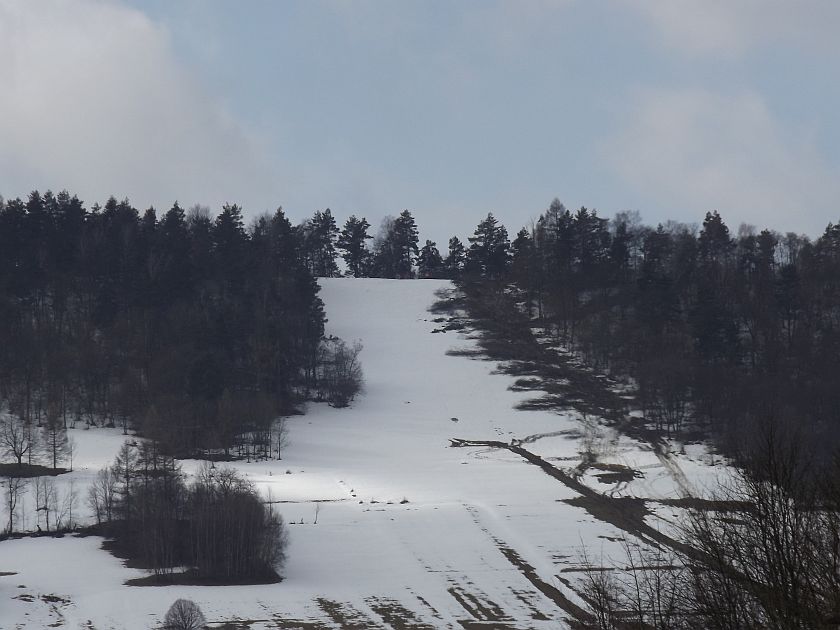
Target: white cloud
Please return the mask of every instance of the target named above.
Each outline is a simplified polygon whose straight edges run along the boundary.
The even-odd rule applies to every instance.
[[[690,54],[709,54],[717,56],[737,55],[757,45],[784,43],[823,51],[832,50],[836,53],[840,50],[840,41],[836,35],[837,25],[840,20],[840,4],[834,0],[812,0],[806,3],[776,0],[645,0],[627,2],[627,6],[640,12],[650,20],[666,43],[674,48]]]
[[[88,201],[104,201],[107,195],[128,196],[137,207],[152,204],[164,209],[177,199],[183,204],[202,202],[215,206],[227,200],[269,206],[272,201],[263,195],[277,192],[260,143],[189,78],[173,54],[169,33],[139,12],[106,0],[49,0],[42,2],[0,1],[0,192],[6,196],[25,195],[31,188],[69,189]]]
[[[674,212],[689,211],[699,218],[707,211],[717,209],[733,227],[744,221],[757,226],[818,234],[840,211],[840,167],[826,160],[806,132],[790,133],[777,122],[762,99],[753,93],[745,92],[725,96],[698,89],[650,90],[640,94],[631,108],[628,123],[624,130],[603,147],[604,158],[645,204]]]

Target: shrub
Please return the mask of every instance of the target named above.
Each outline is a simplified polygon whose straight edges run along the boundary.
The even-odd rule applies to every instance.
[[[172,605],[167,612],[164,621],[164,630],[199,630],[205,627],[206,621],[204,616],[197,604],[190,600],[182,599],[178,599]]]

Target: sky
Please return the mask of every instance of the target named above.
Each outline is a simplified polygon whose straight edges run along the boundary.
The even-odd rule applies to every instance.
[[[341,223],[351,214],[365,216],[376,227],[384,216],[411,209],[425,238],[444,246],[449,235],[467,236],[490,211],[513,233],[537,218],[556,196],[570,209],[587,206],[606,218],[625,210],[638,210],[647,224],[671,219],[698,224],[708,210],[718,210],[734,232],[741,223],[818,236],[829,222],[840,222],[840,37],[840,1],[626,0],[417,1],[331,0],[222,2],[214,0],[0,0],[0,195],[10,198],[45,189],[74,191],[88,204],[127,196],[136,207],[204,204],[217,211],[226,202],[240,203],[249,218],[281,206],[297,222],[328,206]]]

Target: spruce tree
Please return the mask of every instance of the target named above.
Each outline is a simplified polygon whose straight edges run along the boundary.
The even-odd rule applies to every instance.
[[[469,237],[470,247],[467,256],[466,266],[469,272],[491,278],[497,278],[506,270],[509,259],[509,249],[510,245],[506,228],[498,222],[492,213],[488,213],[487,217],[478,224],[473,236]]]
[[[392,217],[384,217],[379,234],[375,242],[373,260],[373,275],[386,278],[407,278],[411,277],[415,257],[418,255],[418,233],[414,218],[408,210],[404,210],[396,219]]]
[[[444,261],[444,265],[447,275],[451,279],[457,279],[463,270],[465,261],[465,248],[463,244],[457,236],[453,236],[449,239],[448,246],[448,254]]]
[[[336,243],[339,233],[335,220],[329,208],[324,211],[316,211],[311,219],[306,222],[302,227],[304,247],[312,275],[316,277],[334,277],[340,275],[336,262]]]
[[[345,223],[337,242],[337,248],[343,251],[342,257],[347,265],[348,271],[353,277],[361,277],[365,275],[367,260],[370,254],[366,247],[365,241],[372,238],[368,233],[370,225],[364,217],[358,218],[352,214]]]
[[[444,274],[444,267],[443,260],[435,242],[426,239],[425,245],[420,251],[418,258],[418,274],[420,278],[441,278]]]
[[[393,239],[396,246],[395,251],[396,255],[394,269],[396,277],[403,278],[411,277],[414,258],[419,254],[418,245],[419,240],[417,227],[414,218],[408,210],[403,210],[394,222],[394,228]]]

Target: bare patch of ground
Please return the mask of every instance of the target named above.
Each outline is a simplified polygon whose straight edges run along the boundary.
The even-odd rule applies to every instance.
[[[261,579],[257,578],[228,579],[210,578],[202,577],[192,571],[187,571],[157,575],[152,575],[128,580],[124,583],[129,586],[146,587],[171,586],[175,585],[186,586],[198,586],[259,585],[279,583],[283,580],[279,575],[267,576]]]
[[[503,610],[493,602],[483,593],[478,593],[472,590],[468,590],[462,585],[454,582],[450,582],[451,586],[448,590],[450,594],[473,619],[482,622],[512,622],[511,617],[505,614]],[[474,588],[474,584],[467,582],[465,586]]]
[[[349,604],[345,604],[324,598],[318,598],[316,601],[321,609],[325,612],[332,621],[339,625],[340,628],[348,630],[367,630],[373,628],[382,628],[381,624],[376,623],[373,619],[359,611]]]
[[[31,478],[43,476],[57,476],[69,472],[69,470],[64,468],[52,468],[36,464],[23,463],[19,465],[15,463],[0,463],[0,477],[11,478]]]
[[[367,598],[365,601],[375,613],[381,617],[387,627],[396,630],[434,630],[436,626],[426,623],[419,619],[415,613],[407,609],[395,600],[387,598]]]

